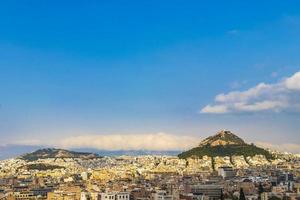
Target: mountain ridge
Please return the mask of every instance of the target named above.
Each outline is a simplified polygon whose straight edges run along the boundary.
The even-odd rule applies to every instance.
[[[90,159],[102,157],[95,153],[81,152],[80,152],[62,149],[50,148],[42,148],[44,149],[39,149],[33,152],[24,154],[18,157],[21,159],[29,161],[32,161],[40,159],[51,158],[75,158]]]
[[[231,132],[227,130],[223,130],[221,131],[216,133],[215,135],[211,136],[208,137],[200,142],[199,146],[204,146],[208,144],[211,146],[226,145],[231,145],[233,144],[238,145],[242,145],[246,144],[245,141]]]
[[[233,156],[237,156],[252,157],[256,155],[263,155],[269,160],[273,159],[273,155],[268,151],[262,148],[258,147],[253,144],[248,144],[242,139],[228,130],[223,130],[212,136],[207,137],[206,139],[202,140],[198,146],[186,151],[179,154],[178,157],[184,159],[192,157],[196,157],[201,158],[204,156],[215,157],[219,156],[222,157],[229,156],[229,157]]]

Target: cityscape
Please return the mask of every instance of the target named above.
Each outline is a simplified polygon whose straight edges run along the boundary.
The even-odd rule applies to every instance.
[[[1,0],[0,5],[0,200],[300,200],[300,0],[229,0],[223,1],[209,0],[91,0],[87,1],[71,0]]]
[[[266,150],[244,142],[241,138],[227,130],[223,130],[204,140],[190,152],[184,152],[178,156],[157,155],[125,156],[102,156],[92,153],[85,153],[52,148],[42,149],[14,158],[1,161],[0,166],[1,199],[45,199],[52,200],[56,199],[101,200],[172,200],[237,199],[300,199],[300,154],[283,153],[276,151]],[[243,152],[240,148],[246,149]]]

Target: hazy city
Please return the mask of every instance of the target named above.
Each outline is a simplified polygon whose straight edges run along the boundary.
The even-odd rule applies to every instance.
[[[300,200],[300,2],[290,0],[282,1],[168,1],[43,1],[31,0],[21,1],[0,1],[0,200]]]

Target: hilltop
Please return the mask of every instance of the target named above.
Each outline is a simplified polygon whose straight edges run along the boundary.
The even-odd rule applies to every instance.
[[[35,151],[34,152],[25,154],[19,157],[21,159],[28,161],[32,161],[40,159],[53,158],[72,158],[91,159],[101,157],[97,154],[93,153],[81,152],[71,151],[63,149],[47,148],[44,149],[40,149]]]
[[[236,135],[229,131],[222,130],[216,134],[207,138],[200,142],[199,146],[193,148],[178,155],[178,157],[183,159],[191,157],[203,158],[201,157],[205,156],[214,157],[218,156],[222,157],[229,156],[244,156],[244,158],[248,157],[252,157],[256,155],[261,155],[265,156],[267,160],[273,159],[272,154],[268,151],[262,148],[257,147],[253,144],[248,144],[242,139]]]
[[[242,139],[231,132],[230,131],[222,130],[216,134],[207,138],[202,141],[201,142],[199,146],[203,146],[210,145],[208,146],[231,145],[244,145],[246,144],[243,139]]]

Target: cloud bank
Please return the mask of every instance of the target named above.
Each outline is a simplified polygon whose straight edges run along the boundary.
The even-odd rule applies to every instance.
[[[88,135],[72,136],[63,138],[57,141],[37,141],[39,140],[27,141],[17,141],[17,144],[22,144],[23,146],[27,142],[31,145],[38,145],[51,146],[59,148],[92,148],[102,150],[108,150],[112,151],[123,150],[138,150],[161,151],[185,150],[195,146],[200,142],[200,138],[189,136],[182,136],[163,133],[156,133],[154,134],[121,134],[99,135]]]
[[[278,112],[285,111],[300,112],[300,71],[291,76],[280,81],[276,83],[272,84],[261,83],[247,90],[243,91],[233,91],[226,94],[222,93],[216,96],[213,104],[207,105],[201,109],[200,113],[220,114],[231,113],[245,113],[267,111]]]
[[[47,141],[43,140],[15,140],[13,144],[7,144],[2,146],[9,146],[11,145],[24,146],[51,147],[69,149],[91,148],[101,150],[115,151],[122,150],[129,150],[162,151],[183,151],[197,146],[200,142],[202,138],[198,137],[188,136],[182,136],[164,133],[156,133],[152,134],[121,134],[99,135],[84,135],[65,137],[59,140],[48,139]],[[273,144],[259,141],[254,143],[261,147],[265,148],[269,148],[275,150],[283,151],[295,153],[300,153],[300,144],[293,143]]]
[[[64,139],[58,143],[59,145],[66,148],[79,148],[85,147],[101,149],[110,150],[156,150],[160,151],[177,150],[182,150],[190,148],[196,145],[199,141],[199,139],[189,136],[182,136],[174,135],[163,133],[157,133],[155,134],[142,134],[110,135],[89,135],[77,136]]]
[[[273,150],[277,150],[282,152],[299,153],[300,153],[300,144],[289,143],[279,144],[273,144],[266,142],[256,142],[255,144],[260,147],[264,148],[268,148]]]

